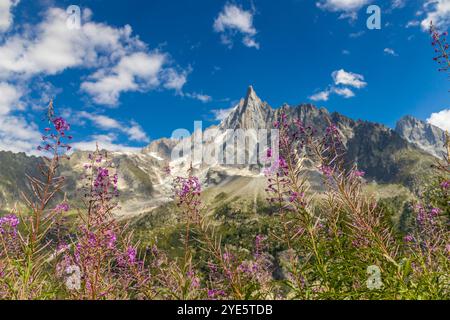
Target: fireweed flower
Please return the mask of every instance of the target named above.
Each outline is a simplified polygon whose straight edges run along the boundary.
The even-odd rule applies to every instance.
[[[199,289],[201,285],[200,280],[200,278],[196,275],[194,271],[191,270],[187,272],[187,276],[190,281],[192,289]]]
[[[105,232],[107,248],[109,249],[113,249],[115,248],[116,240],[117,242],[117,237],[114,231],[110,230],[108,230]]]
[[[17,232],[17,228],[19,224],[19,220],[17,216],[13,214],[11,214],[0,218],[0,234],[2,235],[6,235],[15,236]]]
[[[131,265],[132,264],[136,263],[137,257],[137,251],[136,249],[132,247],[128,247],[127,252],[128,261]]]
[[[209,270],[211,274],[217,273],[218,271],[218,266],[215,264],[209,261],[207,264]]]
[[[89,198],[93,201],[100,205],[100,203],[104,203],[107,207],[115,207],[116,204],[112,202],[112,198],[116,198],[119,196],[118,183],[119,178],[117,173],[113,173],[113,164],[108,161],[103,161],[102,157],[99,156],[91,159],[92,164],[85,164],[86,176],[93,175],[94,178],[92,184],[92,188],[90,188],[88,184],[85,188],[86,192],[85,197]],[[97,163],[101,163],[101,166],[97,166]],[[100,160],[100,162],[96,161]]]
[[[180,185],[180,188],[176,190],[176,194],[179,198],[181,202],[185,201],[187,195],[200,195],[201,191],[201,185],[198,178],[194,176],[192,176],[188,178],[184,178],[180,177],[176,178],[176,182]]]
[[[320,170],[325,176],[330,177],[331,177],[333,173],[333,169],[331,167],[324,165],[323,164],[320,168]]]
[[[70,209],[70,207],[68,203],[64,202],[62,203],[57,205],[53,210],[56,214],[57,213],[68,212]]]
[[[442,211],[438,208],[430,207],[432,208],[426,208],[420,204],[416,206],[417,213],[417,217],[416,219],[419,226],[419,227],[424,228],[431,226],[433,226],[436,222],[435,218],[439,216],[441,212]]]
[[[447,41],[448,32],[444,32],[440,33],[431,22],[430,24],[430,32],[432,39],[432,43],[431,43],[434,48],[436,55],[433,59],[435,61],[439,64],[440,68],[438,70],[441,72],[446,72],[450,70],[449,45]]]
[[[267,178],[268,184],[266,190],[268,194],[268,201],[279,205],[280,213],[283,209],[294,210],[293,204],[303,204],[303,201],[299,201],[303,193],[303,186],[300,185],[294,186],[300,182],[297,178],[299,173],[297,167],[298,163],[302,160],[306,151],[305,149],[306,145],[312,138],[314,131],[311,127],[306,127],[298,120],[290,122],[285,114],[281,114],[280,119],[273,124],[279,131],[279,136],[278,157],[274,159],[273,149],[267,150],[267,156],[270,156],[271,163],[270,167],[264,169],[263,173]]]
[[[450,180],[445,180],[447,181],[443,181],[440,185],[443,190],[448,190],[450,186]]]
[[[215,289],[209,289],[207,293],[209,299],[217,299],[217,298],[226,296],[226,294],[223,290]]]
[[[227,263],[231,263],[234,259],[234,255],[232,253],[226,252],[223,255],[223,260]]]
[[[73,139],[71,136],[67,137],[66,132],[70,130],[70,126],[65,119],[61,117],[55,118],[49,118],[49,122],[53,124],[53,129],[48,127],[44,129],[45,133],[41,138],[42,142],[37,148],[38,151],[43,151],[50,152],[57,156],[64,156],[68,158],[65,154],[65,152],[69,151],[73,148],[65,141]]]
[[[269,177],[279,173],[280,170],[284,170],[283,171],[287,170],[287,165],[285,160],[281,157],[280,156],[277,160],[273,161],[273,162],[270,167],[266,168],[263,170],[263,174],[267,177]]]
[[[202,204],[200,197],[202,189],[201,184],[198,178],[194,176],[187,177],[189,178],[179,177],[175,178],[174,183],[174,191],[176,199],[176,203],[179,208],[181,208],[186,215],[186,217],[189,222],[196,221],[200,220],[200,212]]]
[[[365,172],[363,171],[357,170],[353,170],[351,173],[352,176],[360,178],[360,177],[364,177],[365,176]]]
[[[56,131],[60,133],[62,135],[64,135],[66,130],[67,131],[70,130],[70,126],[66,121],[66,120],[61,117],[58,117],[52,121],[54,125]]]

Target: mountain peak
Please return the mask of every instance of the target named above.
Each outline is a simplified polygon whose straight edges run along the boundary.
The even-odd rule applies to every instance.
[[[445,150],[444,146],[445,144],[445,135],[443,130],[433,125],[412,116],[405,116],[397,122],[395,130],[398,134],[411,143],[425,151],[437,157],[441,157]]]
[[[258,97],[252,85],[250,85],[247,90],[247,93],[245,99],[247,101],[251,99],[254,100],[258,99]]]
[[[255,107],[260,107],[264,104],[263,103],[259,97],[257,95],[252,85],[250,85],[247,90],[247,92],[245,98],[241,101],[242,109],[241,107],[242,112],[244,112],[249,108]]]
[[[265,128],[268,115],[272,110],[268,104],[262,101],[257,95],[252,85],[250,85],[247,90],[246,96],[240,102],[234,109],[230,114],[221,124],[221,128],[234,129],[238,128],[245,129],[250,129]]]

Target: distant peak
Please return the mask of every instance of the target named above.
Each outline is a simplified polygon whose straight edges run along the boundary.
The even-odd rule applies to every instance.
[[[247,88],[247,93],[244,99],[241,99],[239,103],[228,116],[227,118],[222,121],[220,126],[223,128],[232,129],[236,128],[247,129],[252,129],[265,128],[267,119],[272,110],[269,105],[261,100],[257,95],[252,85]]]
[[[250,100],[254,100],[258,99],[258,96],[256,94],[252,85],[250,85],[247,90],[246,98],[245,99],[246,101]]]
[[[406,115],[402,117],[399,121],[407,121],[411,122],[412,121],[417,122],[421,121],[420,120],[416,118],[411,115]]]

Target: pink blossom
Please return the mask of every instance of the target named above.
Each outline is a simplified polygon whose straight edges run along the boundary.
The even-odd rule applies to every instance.
[[[68,212],[70,209],[70,207],[68,203],[64,202],[62,203],[57,205],[53,211],[57,213]]]
[[[64,135],[64,133],[66,130],[70,130],[70,125],[61,117],[59,117],[55,119],[54,118],[53,122],[56,132],[57,130],[60,134]]]

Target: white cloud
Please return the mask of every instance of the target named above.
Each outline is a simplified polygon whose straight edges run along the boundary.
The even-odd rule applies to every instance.
[[[365,33],[365,31],[357,31],[359,32],[350,33],[349,36],[351,38],[358,38],[364,35]]]
[[[219,16],[215,19],[213,27],[215,32],[221,33],[221,39],[222,43],[230,47],[233,45],[233,37],[237,32],[243,35],[242,43],[247,47],[259,49],[260,45],[255,39],[257,31],[253,25],[254,12],[244,10],[244,9],[233,4],[226,4],[223,9],[219,14]]]
[[[131,37],[131,27],[117,28],[110,27],[104,24],[99,24],[86,21],[78,31],[67,28],[65,11],[58,8],[50,8],[46,13],[44,20],[32,28],[7,38],[0,48],[0,77],[20,76],[27,78],[37,75],[52,75],[60,73],[69,68],[80,67],[94,67],[109,63],[113,59],[126,54],[126,45],[136,48],[144,45],[138,40]]]
[[[110,130],[114,129],[119,131],[127,135],[130,140],[135,141],[148,143],[149,139],[147,135],[141,126],[137,122],[132,121],[130,125],[128,126],[114,119],[104,115],[94,114],[83,111],[76,114],[80,118],[84,118],[90,120],[100,128],[106,130]]]
[[[4,82],[0,82],[0,116],[5,115],[11,112],[13,109],[15,105],[19,105],[20,101],[18,100],[21,98],[22,94],[16,87]]]
[[[383,51],[385,54],[393,56],[397,56],[399,55],[395,52],[396,51],[390,48],[385,48]]]
[[[395,9],[399,9],[404,7],[406,3],[406,0],[392,0],[392,8]]]
[[[412,20],[408,22],[405,27],[407,28],[416,27],[420,25],[420,21],[416,20]]]
[[[160,87],[167,89],[180,90],[186,82],[186,73],[174,71],[167,53],[156,51],[149,51],[146,44],[140,41],[138,37],[132,35],[132,29],[128,24],[122,28],[112,27],[102,23],[96,23],[89,20],[92,12],[86,8],[83,13],[84,19],[80,29],[68,29],[66,22],[67,15],[64,10],[57,8],[49,8],[42,22],[22,32],[7,38],[0,48],[0,78],[29,79],[35,76],[44,76],[58,74],[70,68],[79,68],[96,71],[81,86],[82,90],[91,95],[95,103],[107,105],[117,105],[121,93],[131,91],[146,91]]]
[[[424,10],[426,13],[426,17],[421,23],[422,29],[428,32],[431,21],[436,27],[444,29],[448,28],[450,25],[450,0],[426,0],[424,6]]]
[[[316,3],[316,5],[320,8],[332,11],[351,11],[358,10],[369,3],[371,1],[369,0],[323,0]]]
[[[345,98],[350,98],[355,96],[354,92],[351,89],[347,88],[335,88],[337,87],[333,88],[333,92],[337,94],[338,95],[343,96]]]
[[[328,101],[330,94],[330,90],[323,90],[325,91],[321,91],[309,97],[312,101]]]
[[[198,100],[204,103],[207,103],[212,101],[212,97],[210,96],[209,95],[196,93],[195,92],[193,93],[187,93],[184,95],[190,98]]]
[[[322,0],[315,3],[320,9],[335,12],[342,12],[339,18],[343,19],[348,18],[354,21],[357,17],[357,11],[361,9],[364,6],[370,3],[373,0]]]
[[[331,94],[336,94],[345,98],[351,98],[355,96],[354,92],[350,89],[345,87],[335,87],[333,86],[328,89],[318,92],[309,97],[310,100],[315,101],[328,101]]]
[[[167,68],[162,74],[162,80],[165,84],[163,86],[167,89],[172,89],[178,92],[180,92],[185,84],[186,84],[187,80],[188,71],[179,72],[172,68]]]
[[[250,48],[254,48],[259,49],[260,47],[259,43],[257,43],[255,39],[250,36],[245,36],[243,39],[243,44],[248,47]]]
[[[18,5],[18,4],[20,0],[0,0],[0,32],[4,32],[8,30],[9,30],[13,23],[13,19],[14,17],[12,13],[13,8]]]
[[[355,93],[349,87],[359,89],[363,88],[367,86],[367,84],[364,80],[364,76],[355,73],[349,72],[341,69],[333,72],[331,75],[333,79],[333,84],[329,85],[327,89],[320,91],[310,96],[309,99],[315,101],[328,101],[331,95],[334,94],[341,96],[345,98],[351,98],[355,96]]]
[[[132,121],[131,126],[125,130],[128,135],[130,140],[148,143],[150,140],[145,132],[141,126],[136,122]]]
[[[162,84],[164,88],[169,89],[180,90],[186,82],[186,75],[177,73],[173,68],[164,69],[164,66],[167,61],[167,56],[158,52],[147,53],[141,52],[137,52],[121,58],[117,65],[110,68],[101,69],[94,74],[86,81],[81,84],[81,89],[91,95],[94,101],[98,104],[113,106],[118,104],[121,93],[131,91],[143,91],[158,87]]]
[[[343,51],[342,49],[342,54],[345,55],[350,55],[351,52],[349,50],[345,49]]]
[[[440,128],[444,130],[450,131],[450,109],[446,109],[439,112],[431,114],[430,118],[427,119],[427,122]]]
[[[23,117],[17,116],[0,116],[0,150],[16,152],[25,152],[29,154],[37,154],[37,147],[40,143],[41,135],[37,127],[34,123],[29,124]]]
[[[222,109],[218,109],[212,110],[212,112],[214,115],[216,121],[222,121],[227,118],[236,107],[232,107],[230,108]]]
[[[106,116],[85,112],[87,111],[82,111],[78,113],[79,118],[84,118],[90,120],[100,127],[102,129],[120,129],[121,127],[120,123],[116,120]]]
[[[360,89],[360,88],[364,88],[367,84],[364,80],[364,76],[355,73],[344,71],[346,70],[341,69],[340,70],[334,71],[332,75],[335,85],[342,85],[354,87]]]
[[[115,143],[117,137],[113,134],[106,135],[95,135],[91,137],[91,139],[84,141],[72,144],[73,150],[90,151],[95,151],[97,146],[101,149],[103,149],[114,152],[129,152],[136,153],[141,151],[141,148],[132,147],[119,143]]]

